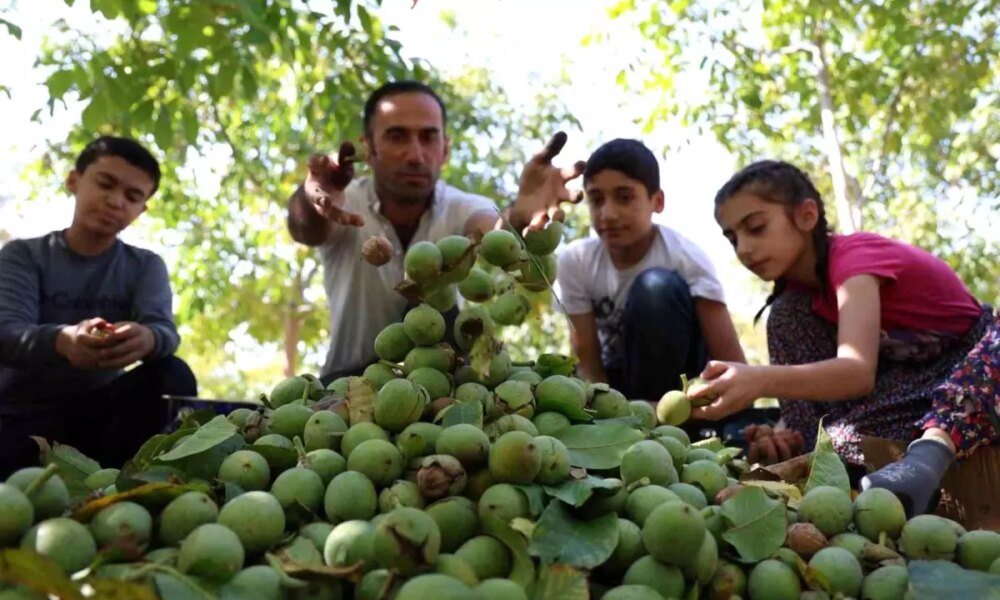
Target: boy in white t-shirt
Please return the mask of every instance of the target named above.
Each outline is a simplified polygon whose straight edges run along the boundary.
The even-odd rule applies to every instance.
[[[606,382],[632,399],[658,400],[666,391],[680,387],[680,374],[696,377],[709,359],[746,362],[724,299],[723,291],[710,260],[697,245],[670,228],[652,223],[652,215],[664,209],[664,194],[660,187],[658,162],[652,152],[639,141],[617,138],[599,147],[588,160],[584,174],[584,186],[592,223],[599,237],[575,240],[559,254],[557,274],[559,295],[573,326],[571,341],[581,376],[595,382]]]

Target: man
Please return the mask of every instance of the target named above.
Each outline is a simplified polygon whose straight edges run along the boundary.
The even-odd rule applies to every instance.
[[[180,342],[172,317],[172,297],[165,262],[155,253],[123,243],[117,236],[144,212],[160,181],[160,168],[153,155],[132,139],[102,136],[88,145],[79,156],[65,183],[76,199],[71,227],[36,238],[11,241],[0,250],[0,475],[38,461],[38,450],[28,436],[37,436],[71,445],[108,467],[120,467],[146,439],[162,430],[170,421],[162,394],[197,395],[194,377],[184,363],[172,355]],[[141,362],[126,374],[123,369]]]
[[[440,171],[448,157],[447,114],[443,101],[430,87],[416,81],[399,81],[383,85],[371,94],[364,106],[364,155],[372,175],[353,181],[354,148],[348,141],[341,145],[336,161],[324,154],[310,157],[308,178],[291,197],[288,207],[288,228],[294,240],[319,249],[324,266],[324,283],[329,303],[332,342],[321,375],[325,383],[348,374],[358,374],[375,359],[373,346],[376,335],[387,325],[400,320],[407,307],[406,300],[393,289],[404,278],[403,257],[407,248],[417,241],[434,241],[444,236],[488,231],[497,225],[497,209],[493,200],[461,191],[440,180]],[[571,199],[564,184],[582,172],[582,162],[567,170],[556,169],[550,162],[566,142],[561,133],[525,167],[518,196],[508,215],[513,225],[538,228],[558,212],[558,202]],[[391,261],[378,268],[359,259],[362,242],[373,236],[385,236],[393,245]]]

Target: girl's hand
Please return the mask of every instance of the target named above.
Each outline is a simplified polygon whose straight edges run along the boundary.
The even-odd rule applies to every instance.
[[[708,385],[692,393],[691,398],[714,397],[718,398],[710,404],[702,407],[692,408],[691,419],[717,420],[748,408],[756,399],[762,395],[764,370],[760,367],[738,363],[715,361],[710,361],[700,376],[708,381]]]

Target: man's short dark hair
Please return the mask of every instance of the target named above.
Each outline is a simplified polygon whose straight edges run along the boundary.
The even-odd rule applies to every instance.
[[[78,156],[75,163],[75,170],[81,174],[102,156],[116,156],[147,173],[153,181],[153,189],[150,195],[157,191],[161,177],[161,172],[159,163],[147,149],[134,139],[121,137],[107,136],[101,136],[88,144]]]
[[[588,158],[586,168],[583,175],[585,183],[602,171],[608,169],[622,172],[628,177],[642,183],[650,195],[660,190],[660,178],[658,161],[652,152],[640,141],[632,139],[617,138],[602,145]]]
[[[364,105],[363,121],[365,135],[370,134],[373,117],[379,103],[387,97],[405,93],[423,93],[433,98],[440,107],[443,127],[447,125],[447,112],[443,101],[437,93],[427,85],[421,82],[413,80],[401,80],[384,84],[371,93]]]

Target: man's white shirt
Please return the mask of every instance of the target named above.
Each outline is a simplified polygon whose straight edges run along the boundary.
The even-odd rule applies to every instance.
[[[376,336],[387,325],[401,320],[407,301],[394,289],[404,278],[403,260],[405,252],[391,223],[381,214],[373,180],[369,176],[353,180],[345,191],[345,210],[362,215],[366,224],[360,227],[336,226],[330,236],[319,248],[324,270],[324,285],[329,304],[331,343],[322,374],[362,369],[376,358],[373,347]],[[439,180],[430,206],[421,219],[410,245],[420,241],[435,241],[449,235],[463,235],[469,216],[484,210],[496,211],[496,204],[488,198],[464,192]],[[392,242],[393,252],[389,262],[378,268],[361,259],[361,246],[369,237],[383,235]]]

